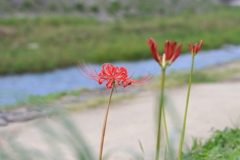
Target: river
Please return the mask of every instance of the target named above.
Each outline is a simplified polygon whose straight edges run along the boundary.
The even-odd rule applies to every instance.
[[[23,100],[25,96],[31,94],[36,95],[45,95],[51,93],[65,91],[69,91],[78,89],[83,88],[90,88],[101,87],[104,85],[100,85],[94,81],[84,78],[79,74],[79,70],[77,66],[64,69],[56,69],[56,70],[43,73],[31,73],[8,75],[4,76],[0,76],[0,106],[6,104],[17,102]],[[218,49],[214,49],[206,51],[201,51],[196,55],[195,60],[195,69],[200,69],[208,66],[240,59],[240,46],[229,45],[225,45],[224,47]],[[135,72],[133,77],[137,77],[142,76],[150,72],[152,74],[160,74],[160,70],[158,64],[152,59],[147,59],[149,60],[144,60],[132,62],[116,62],[112,63],[113,65],[126,67],[129,71],[129,75],[134,72]],[[187,53],[181,55],[167,70],[168,72],[174,70],[189,70],[191,62],[191,53]],[[102,65],[95,64],[91,64],[93,68],[99,71]]]

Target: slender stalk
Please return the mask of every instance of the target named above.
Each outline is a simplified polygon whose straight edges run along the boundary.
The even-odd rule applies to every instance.
[[[106,127],[108,115],[109,110],[112,96],[115,86],[115,85],[114,81],[113,84],[110,94],[108,101],[108,106],[107,104],[106,112],[104,120],[103,128],[102,129],[102,133],[100,147],[99,157],[98,160],[102,160],[102,156],[104,141]]]
[[[188,90],[186,102],[186,106],[184,115],[184,119],[182,129],[180,141],[178,153],[178,160],[181,160],[182,152],[183,143],[185,134],[186,124],[187,114],[189,101],[190,95],[191,85],[192,81],[192,77],[194,66],[194,55],[192,55],[192,61],[190,75],[189,79]]]
[[[173,154],[170,142],[169,137],[167,125],[166,118],[165,110],[163,106],[163,118],[164,128],[166,136],[167,144],[169,153],[171,158],[173,158]]]
[[[159,158],[160,149],[161,139],[161,122],[163,109],[164,101],[164,91],[165,75],[165,70],[163,67],[161,74],[161,87],[160,104],[158,116],[158,126],[157,137],[156,152],[155,160],[158,160]]]

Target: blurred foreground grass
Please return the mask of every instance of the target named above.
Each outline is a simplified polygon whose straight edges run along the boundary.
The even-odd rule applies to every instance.
[[[183,13],[176,15],[143,17],[143,16],[126,17],[112,21],[100,21],[90,18],[82,18],[75,16],[52,16],[28,18],[20,18],[12,17],[0,19],[0,74],[31,72],[39,72],[76,65],[77,61],[82,61],[94,63],[102,63],[114,61],[129,61],[150,58],[151,54],[145,40],[152,37],[157,41],[160,54],[163,50],[163,45],[165,40],[173,40],[183,44],[182,52],[188,52],[187,42],[189,41],[193,43],[197,42],[201,39],[204,41],[203,50],[219,47],[226,43],[235,44],[240,44],[240,38],[236,35],[240,35],[239,20],[240,8],[222,7],[219,9],[200,14],[196,13]]]
[[[1,142],[0,149],[0,158],[5,160],[43,160],[41,159],[50,160],[96,160],[96,154],[90,146],[90,145],[79,130],[79,126],[69,115],[64,112],[55,112],[54,118],[51,121],[47,120],[38,121],[32,124],[34,126],[27,126],[35,130],[33,138],[29,137],[29,141],[18,139],[27,131],[22,129],[15,129],[14,132],[6,133],[8,132],[0,132],[1,137],[0,142]],[[239,160],[240,156],[240,139],[239,141],[240,132],[239,128],[226,128],[223,130],[215,130],[210,138],[205,141],[204,142],[194,137],[192,147],[182,155],[182,160]],[[141,154],[141,149],[137,150],[133,149],[124,151],[130,155],[132,160],[146,160],[144,155]],[[111,159],[109,158],[120,150],[114,149],[106,152],[108,153],[104,155],[104,160]],[[41,144],[35,143],[39,141],[40,139]],[[165,160],[173,160],[167,158]],[[35,144],[32,147],[31,144]]]

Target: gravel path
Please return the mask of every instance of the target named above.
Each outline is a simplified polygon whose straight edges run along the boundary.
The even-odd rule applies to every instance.
[[[153,153],[155,147],[156,131],[154,114],[156,110],[158,93],[154,91],[148,91],[142,92],[135,98],[130,100],[124,100],[120,102],[112,104],[110,109],[105,142],[104,153],[110,149],[114,149],[114,154],[109,160],[121,160],[129,159],[129,157],[125,152],[119,151],[115,148],[120,148],[131,149],[140,152],[140,148],[138,142],[140,140],[144,148],[147,159],[151,159],[154,154]],[[192,138],[193,137],[204,139],[208,138],[211,134],[211,129],[223,129],[227,126],[232,127],[237,124],[237,117],[240,116],[240,102],[239,98],[240,86],[239,78],[235,80],[215,83],[197,84],[193,84],[191,93],[187,123],[185,143],[186,141],[185,149],[191,146]],[[92,109],[88,109],[82,112],[72,113],[71,116],[76,124],[83,133],[86,139],[93,151],[97,156],[98,151],[102,125],[105,112],[105,105]],[[170,137],[176,148],[179,141],[179,133],[182,122],[182,118],[185,106],[187,86],[183,86],[176,88],[167,90],[168,99],[167,112]],[[39,131],[35,128],[37,121],[46,122],[50,124],[55,124],[55,119],[40,119],[24,123],[15,123],[5,127],[0,128],[0,133],[16,132],[21,129],[21,134],[18,134],[17,139],[29,146],[35,146],[46,151],[46,147],[41,138],[39,138]],[[65,156],[70,160],[71,153],[65,154]],[[238,124],[240,126],[240,120]]]

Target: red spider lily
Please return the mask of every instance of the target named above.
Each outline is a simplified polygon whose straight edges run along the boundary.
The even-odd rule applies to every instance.
[[[150,40],[146,40],[151,50],[151,52],[153,56],[154,59],[159,63],[163,62],[162,61],[162,56],[159,55],[157,51],[157,45],[155,43],[153,38],[148,39]]]
[[[201,39],[198,45],[196,42],[193,46],[189,41],[188,43],[190,51],[193,55],[197,54],[197,53],[200,49],[202,45],[203,41]]]
[[[151,52],[154,58],[160,65],[160,66],[165,68],[173,63],[179,55],[181,50],[182,44],[179,45],[176,50],[175,50],[177,43],[175,42],[169,41],[165,41],[165,44],[163,56],[160,56],[157,51],[157,45],[155,43],[153,38],[150,38],[147,42],[151,50]]]
[[[106,87],[107,89],[111,89],[114,83],[119,86],[123,86],[124,88],[135,83],[144,83],[150,80],[152,77],[149,78],[150,74],[148,74],[141,78],[137,80],[132,80],[131,77],[128,77],[128,72],[126,68],[124,67],[120,67],[120,68],[115,66],[110,63],[104,63],[100,72],[96,72],[91,66],[89,67],[84,64],[84,65],[79,64],[80,69],[82,70],[84,74],[83,76],[86,78],[97,81],[100,84],[104,84],[102,83],[106,82]]]

